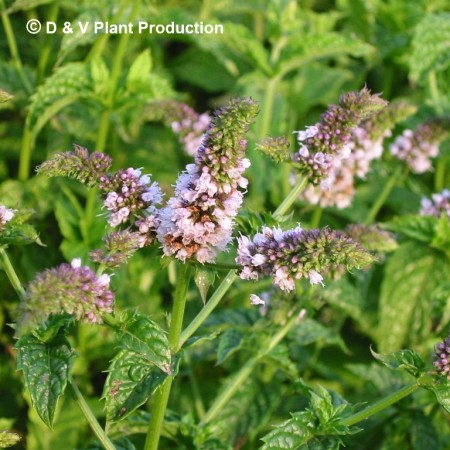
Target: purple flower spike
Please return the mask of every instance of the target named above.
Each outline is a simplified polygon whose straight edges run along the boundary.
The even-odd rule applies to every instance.
[[[414,131],[410,129],[405,130],[401,136],[397,137],[395,141],[391,144],[390,149],[391,153],[399,159],[404,160],[413,173],[423,173],[432,170],[431,158],[438,156],[439,152],[439,145],[448,135],[448,120],[444,119],[432,119],[422,124]]]
[[[450,380],[450,336],[443,341],[437,344],[434,354],[434,360],[433,364],[436,369],[438,373],[446,377]]]
[[[432,216],[439,217],[443,214],[450,218],[450,192],[448,189],[444,189],[441,193],[432,194],[431,199],[425,198],[421,199],[421,204],[420,215],[428,215]]]
[[[360,91],[347,93],[340,98],[338,105],[331,105],[321,117],[320,122],[301,131],[297,132],[300,148],[293,156],[293,161],[300,172],[305,174],[313,184],[318,184],[329,176],[335,161],[348,157],[350,153],[349,143],[352,130],[362,122],[386,106],[387,102],[382,99],[377,95],[371,95],[369,90],[365,88]]]
[[[373,257],[359,245],[345,234],[327,229],[304,230],[300,227],[286,231],[276,228],[263,227],[262,232],[256,234],[252,240],[245,236],[238,237],[238,255],[235,261],[241,266],[240,275],[241,279],[257,280],[261,276],[271,276],[275,284],[285,291],[292,291],[295,287],[295,281],[304,278],[309,279],[310,283],[324,286],[322,274],[345,265],[347,269],[363,267],[373,261]]]
[[[258,111],[257,103],[250,99],[239,99],[230,101],[228,106],[216,111],[196,156],[194,164],[189,164],[177,180],[174,197],[169,200],[166,207],[160,210],[157,236],[163,247],[164,254],[168,256],[173,255],[181,261],[195,257],[201,263],[214,261],[216,252],[225,250],[230,241],[235,218],[244,198],[241,189],[247,188],[247,181],[242,175],[251,162],[244,157],[247,145],[244,135]]]
[[[113,292],[109,289],[110,277],[104,274],[99,277],[87,266],[82,266],[80,259],[75,259],[69,264],[64,263],[55,268],[45,270],[37,275],[27,288],[25,298],[19,307],[18,329],[19,333],[38,327],[52,314],[73,314],[79,321],[95,323],[102,323],[102,314],[113,312],[114,296]]]

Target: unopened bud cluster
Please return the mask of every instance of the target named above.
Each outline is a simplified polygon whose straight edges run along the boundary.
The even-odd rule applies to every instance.
[[[242,236],[238,238],[238,254],[235,262],[242,267],[239,274],[242,279],[258,280],[260,276],[271,276],[275,285],[286,291],[292,291],[295,287],[295,281],[304,278],[309,279],[311,284],[323,284],[323,278],[321,274],[342,266],[348,269],[362,267],[373,261],[372,256],[357,243],[342,232],[333,231],[327,228],[323,229],[304,230],[300,227],[286,231],[276,227],[272,228],[263,227],[261,233],[257,233],[252,239]]]
[[[74,144],[74,152],[69,151],[61,153],[57,153],[52,159],[46,161],[37,168],[37,172],[51,177],[56,176],[64,176],[70,178],[76,179],[90,187],[97,184],[100,176],[108,171],[112,164],[111,158],[106,154],[98,152],[89,153],[87,149]]]

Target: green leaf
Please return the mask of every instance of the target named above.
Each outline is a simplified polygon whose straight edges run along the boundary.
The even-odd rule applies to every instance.
[[[126,350],[121,350],[113,359],[108,370],[108,376],[104,386],[103,397],[106,401],[106,412],[107,420],[112,421],[117,421],[126,417],[145,402],[166,379],[167,374],[148,361],[142,358],[140,354]]]
[[[410,58],[410,78],[414,81],[418,81],[430,71],[444,71],[450,64],[450,12],[442,12],[425,16],[415,29],[414,37],[412,43],[412,52]]]
[[[63,34],[57,58],[57,65],[61,65],[65,58],[77,48],[92,43],[98,39],[98,35],[93,32],[92,27],[94,22],[100,20],[100,11],[101,5],[97,5],[98,9],[91,9],[84,11],[71,22],[71,28],[73,32]],[[88,32],[83,32],[86,23],[89,23]],[[101,58],[93,58],[92,62],[99,60]]]
[[[130,68],[127,76],[126,85],[128,89],[133,88],[137,84],[145,83],[152,68],[152,60],[150,50],[146,49],[138,56],[132,64]]]
[[[286,373],[290,378],[294,379],[298,379],[299,376],[296,364],[292,361],[289,355],[289,351],[287,346],[282,343],[280,343],[262,358],[263,361],[269,363],[273,365],[278,369]]]
[[[20,441],[21,437],[16,433],[8,431],[1,431],[0,434],[0,448],[7,448],[12,446],[16,444]]]
[[[269,421],[273,413],[280,404],[282,399],[283,387],[281,383],[263,383],[258,380],[253,378],[246,381],[239,389],[236,395],[231,399],[223,407],[218,415],[210,425],[215,437],[219,437],[225,439],[234,443],[239,442],[247,436],[252,440],[255,439],[259,432]],[[239,410],[239,414],[235,413]]]
[[[383,223],[382,227],[390,231],[401,233],[403,235],[421,242],[430,243],[433,239],[437,222],[437,218],[433,216],[407,215],[396,218],[390,222]]]
[[[409,242],[402,245],[392,255],[385,267],[385,275],[381,287],[379,311],[378,343],[382,353],[396,350],[404,346],[409,346],[422,340],[429,333],[431,325],[430,305],[433,291],[447,276],[449,269],[449,261],[440,254],[414,242]]]
[[[425,370],[425,363],[418,353],[412,350],[402,350],[390,353],[385,355],[377,353],[371,349],[371,352],[375,359],[376,359],[382,363],[387,367],[394,370],[404,370],[412,374],[416,378],[420,377]]]
[[[33,336],[27,335],[18,340],[16,346],[17,352],[17,365],[18,369],[23,371],[26,386],[31,395],[33,405],[41,418],[47,426],[51,427],[53,422],[55,411],[59,397],[64,393],[72,364],[75,354],[66,338],[60,335],[45,343]]]
[[[195,273],[194,279],[195,283],[199,290],[203,303],[204,304],[206,303],[208,290],[214,282],[217,274],[215,270],[204,268],[197,267]]]
[[[102,58],[95,58],[91,63],[91,75],[93,83],[93,88],[95,92],[100,95],[106,95],[109,89],[109,85],[110,73],[108,68]]]
[[[52,3],[56,0],[16,0],[7,10],[8,15],[9,14],[18,11],[29,10],[41,5]]]
[[[242,340],[245,335],[239,329],[235,328],[229,328],[220,336],[219,343],[217,351],[217,358],[216,365],[222,364],[229,356],[240,348],[242,344]]]
[[[438,220],[435,229],[435,235],[431,243],[431,246],[444,252],[450,256],[450,222],[449,218],[446,214],[442,214]]]
[[[59,68],[40,85],[32,98],[27,119],[27,126],[36,135],[48,121],[62,109],[79,99],[91,95],[91,86],[89,68],[87,65],[80,63],[69,63]]]
[[[437,400],[442,407],[446,410],[446,412],[450,414],[450,380],[439,375],[434,377],[432,381],[424,385],[425,388],[432,391],[435,395]]]
[[[127,312],[121,318],[118,332],[119,336],[119,348],[132,352],[139,356],[149,364],[155,364],[159,369],[168,374],[172,374],[172,364],[170,346],[165,332],[159,325],[152,321],[146,316],[131,312]]]
[[[436,429],[430,417],[419,410],[413,419],[410,427],[412,448],[414,450],[440,450],[441,447]]]
[[[310,390],[310,401],[309,406],[306,410],[301,412],[291,413],[292,418],[278,426],[270,433],[262,438],[265,443],[260,450],[277,449],[297,449],[301,450],[312,449],[339,449],[342,443],[339,437],[344,435],[353,434],[360,430],[355,427],[351,428],[341,424],[341,420],[352,410],[345,401],[338,394],[327,391],[324,387],[319,387],[315,392]]]
[[[342,55],[348,55],[358,57],[373,55],[375,48],[361,40],[351,37],[346,36],[341,33],[334,32],[330,32],[312,33],[292,34],[282,52],[280,65],[278,71],[282,73],[286,73],[291,70],[300,68],[307,62],[325,58],[336,58]]]
[[[112,439],[112,443],[113,443],[116,450],[136,450],[136,448],[132,442],[127,438],[127,437],[123,436],[121,437],[116,439]],[[104,446],[99,442],[95,442],[88,446],[86,446],[79,450],[104,450]]]

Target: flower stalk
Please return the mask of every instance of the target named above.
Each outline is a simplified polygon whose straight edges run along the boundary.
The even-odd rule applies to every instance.
[[[186,303],[186,295],[190,277],[191,266],[188,264],[183,264],[177,278],[177,286],[175,292],[171,319],[168,339],[171,347],[174,353],[179,346],[180,336],[183,320]],[[157,450],[164,420],[165,413],[170,394],[173,378],[169,376],[155,395],[155,399],[145,445],[144,450]]]

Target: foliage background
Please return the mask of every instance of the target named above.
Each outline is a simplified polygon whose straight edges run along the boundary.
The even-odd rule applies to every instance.
[[[21,279],[29,282],[37,272],[74,257],[82,257],[99,244],[104,228],[99,203],[76,183],[33,176],[34,168],[55,152],[70,149],[74,143],[112,155],[115,167],[142,167],[162,185],[168,199],[178,172],[190,161],[170,128],[154,117],[154,103],[161,99],[177,99],[202,112],[224,104],[229,97],[250,95],[261,104],[261,113],[250,134],[250,182],[245,204],[249,211],[273,211],[290,189],[290,168],[275,165],[254,150],[254,141],[272,134],[292,136],[292,132],[315,122],[328,103],[335,103],[341,93],[366,86],[389,100],[405,97],[418,106],[418,113],[402,126],[411,128],[428,117],[450,113],[449,63],[450,9],[446,0],[346,0],[158,1],[97,1],[0,0],[0,88],[13,95],[12,101],[0,104],[0,204],[34,210],[33,221],[45,248],[32,245],[11,248],[11,255]],[[443,145],[433,173],[409,176],[396,185],[377,219],[399,232],[400,248],[369,270],[327,285],[325,290],[308,301],[315,314],[289,336],[278,358],[262,367],[222,413],[215,432],[239,449],[259,448],[259,438],[279,422],[306,405],[301,389],[295,382],[299,373],[307,383],[334,389],[350,401],[369,403],[405,381],[401,375],[390,373],[373,362],[368,347],[388,351],[411,345],[428,360],[436,340],[447,334],[450,319],[449,234],[425,227],[417,216],[392,224],[393,218],[417,213],[421,198],[450,185],[448,143]],[[0,419],[23,435],[27,450],[87,448],[90,432],[68,395],[64,398],[53,433],[49,433],[31,408],[15,366],[11,322],[17,299],[4,273],[0,271],[0,359]],[[198,413],[197,383],[204,403],[209,404],[222,381],[250,356],[253,348],[240,342],[228,353],[220,353],[229,342],[224,338],[218,343],[205,344],[190,352],[190,363],[181,368],[170,403],[178,441],[165,440],[163,448],[193,448],[191,419]],[[429,449],[450,448],[449,416],[435,407],[425,392],[363,425],[366,431],[346,440],[347,449]],[[137,308],[164,325],[176,276],[160,267],[158,248],[138,253],[112,280],[120,309]],[[98,20],[122,23],[139,20],[155,23],[199,21],[224,24],[225,35],[161,35],[27,34],[25,24],[30,17],[59,23]],[[109,361],[115,353],[113,335],[100,327],[79,326],[73,338],[78,354],[74,371],[95,412],[102,417],[101,391]],[[348,223],[362,222],[389,176],[399,164],[387,154],[359,186],[353,206],[344,210],[329,208],[321,212],[320,225],[341,229]],[[258,335],[253,327],[258,314],[248,308],[248,294],[269,287],[267,280],[258,285],[238,284],[229,291],[221,308],[211,319],[207,329]],[[291,220],[308,226],[318,218],[317,209],[299,201]],[[187,321],[193,317],[201,305],[195,285],[190,288]],[[122,426],[139,431],[139,420]],[[133,436],[138,449],[141,436]],[[233,251],[224,259],[233,261]]]

